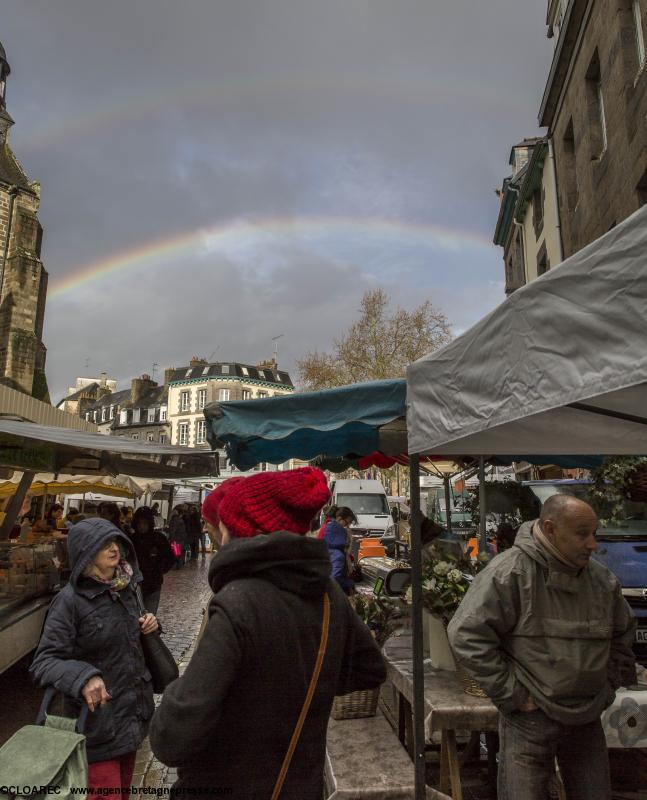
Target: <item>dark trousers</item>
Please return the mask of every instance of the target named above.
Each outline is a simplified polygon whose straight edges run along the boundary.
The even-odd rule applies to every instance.
[[[161,593],[161,588],[160,590],[143,595],[144,606],[147,611],[152,614],[156,615],[159,605]]]
[[[555,773],[555,758],[558,763],[568,800],[610,800],[611,796],[608,756],[605,737],[599,720],[580,726],[567,726],[550,719],[541,710],[530,712],[514,712],[508,716],[501,715],[499,724],[500,742],[500,758],[498,778],[498,800],[547,800],[550,785]]]

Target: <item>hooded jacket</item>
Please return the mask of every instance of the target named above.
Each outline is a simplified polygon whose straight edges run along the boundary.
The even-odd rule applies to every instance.
[[[537,542],[532,533],[533,521],[521,526],[513,547],[498,556],[476,577],[447,629],[456,658],[477,680],[503,713],[508,714],[518,709],[530,695],[538,707],[550,718],[565,725],[580,725],[592,722],[613,702],[616,687],[635,681],[635,662],[631,648],[635,626],[633,613],[622,595],[619,581],[606,567],[593,560],[583,569],[570,568],[555,559]]]
[[[340,523],[333,519],[328,522],[325,527],[324,538],[329,551],[329,555],[332,566],[332,576],[339,584],[346,594],[353,589],[355,585],[353,580],[348,575],[348,567],[346,553],[348,542],[348,534],[346,529]]]
[[[150,740],[154,754],[164,763],[178,768],[178,787],[194,796],[213,797],[222,794],[235,800],[256,800],[270,797],[306,696],[318,652],[322,626],[324,592],[328,592],[331,604],[329,637],[320,677],[281,795],[282,800],[322,800],[327,723],[334,695],[379,686],[386,678],[384,661],[373,639],[330,574],[330,563],[325,543],[313,538],[281,532],[234,540],[222,547],[212,561],[208,579],[214,593],[204,634],[183,676],[168,687],[151,725]]]
[[[73,526],[68,537],[68,550],[71,573],[70,581],[54,599],[48,612],[40,642],[30,669],[31,675],[41,687],[52,685],[67,697],[66,712],[76,717],[84,701],[81,692],[88,680],[95,675],[101,676],[111,697],[107,703],[89,714],[86,729],[88,759],[90,763],[111,759],[136,750],[146,736],[148,724],[154,709],[151,676],[146,667],[140,642],[139,614],[134,587],[142,579],[130,539],[108,520],[92,517]],[[106,542],[115,537],[125,551],[127,560],[134,569],[129,586],[116,592],[89,577],[83,576],[83,572]]]

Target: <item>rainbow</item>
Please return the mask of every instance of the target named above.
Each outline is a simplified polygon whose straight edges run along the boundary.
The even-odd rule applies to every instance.
[[[306,91],[311,95],[354,98],[354,102],[366,98],[421,107],[437,103],[467,102],[471,107],[484,106],[490,113],[494,107],[500,112],[517,109],[524,97],[501,93],[489,87],[470,82],[448,81],[446,77],[426,75],[412,76],[406,80],[375,79],[370,81],[349,77],[341,81],[315,77],[303,79],[279,79],[261,78],[230,80],[225,84],[208,83],[177,86],[170,90],[154,90],[142,95],[132,95],[113,100],[103,97],[100,104],[79,114],[68,113],[46,120],[41,115],[31,131],[22,134],[18,125],[13,133],[13,140],[19,153],[46,149],[59,142],[65,142],[75,137],[99,135],[116,127],[124,130],[128,122],[157,114],[181,111],[184,115],[205,110],[221,110],[222,105],[253,102],[274,102],[282,98],[290,98]]]
[[[266,241],[320,243],[333,239],[358,243],[387,241],[395,245],[432,247],[458,252],[468,247],[494,249],[491,240],[475,232],[456,230],[440,226],[377,218],[350,219],[329,217],[309,218],[272,218],[252,220],[233,220],[210,227],[201,228],[150,241],[132,248],[74,268],[59,280],[52,281],[48,295],[49,300],[59,298],[83,286],[118,272],[145,266],[157,266],[170,259],[189,254],[203,257],[209,253]]]

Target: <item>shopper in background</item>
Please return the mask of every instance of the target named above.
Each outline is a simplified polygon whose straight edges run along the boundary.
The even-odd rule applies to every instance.
[[[159,506],[157,502],[153,504],[151,511],[152,510],[154,516],[155,528],[161,531],[164,529],[165,525],[164,520],[160,513]]]
[[[183,504],[180,504],[172,510],[169,522],[169,527],[168,531],[171,544],[175,543],[179,550],[179,554],[176,559],[176,568],[178,569],[183,565],[186,552],[188,548],[188,542],[185,521],[185,513],[186,509]]]
[[[141,578],[132,544],[125,534],[108,520],[93,517],[72,526],[68,539],[71,574],[69,583],[56,595],[47,614],[42,636],[29,672],[40,686],[53,686],[65,696],[68,715],[78,716],[81,704],[85,702],[90,710],[85,730],[87,754],[89,763],[88,786],[96,791],[85,795],[95,800],[107,794],[116,794],[131,785],[137,749],[145,738],[154,707],[151,679],[144,660],[140,636],[157,630],[158,624],[153,613],[140,617],[134,589]]]
[[[350,578],[349,553],[349,530],[351,525],[357,521],[354,513],[349,507],[338,507],[335,512],[335,518],[328,521],[325,529],[324,538],[327,545],[332,566],[332,575],[346,594],[351,595],[355,593],[355,582]]]
[[[143,578],[141,585],[144,604],[147,611],[156,614],[158,610],[164,574],[174,566],[175,560],[170,544],[164,534],[155,529],[154,515],[151,509],[147,507],[141,507],[135,511],[133,518],[133,530],[131,536],[138,562]]]
[[[322,667],[280,797],[284,800],[318,800],[322,797],[327,726],[334,695],[380,686],[386,676],[384,662],[372,636],[330,576],[331,566],[324,543],[306,535],[313,517],[330,497],[325,477],[318,469],[304,469],[259,473],[223,489],[223,499],[215,498],[202,509],[219,550],[210,563],[209,582],[214,593],[204,634],[183,676],[168,686],[151,726],[150,741],[154,753],[162,762],[178,768],[177,794],[211,799],[210,786],[226,787],[237,800],[254,800],[271,797],[310,685],[321,644],[326,609],[331,613]]]
[[[46,523],[50,526],[51,529],[56,530],[63,525],[64,508],[61,504],[55,503],[50,507],[46,513],[45,518]]]
[[[189,505],[184,518],[188,545],[191,551],[191,559],[194,560],[198,558],[200,538],[202,534],[202,528],[200,512],[197,506]]]

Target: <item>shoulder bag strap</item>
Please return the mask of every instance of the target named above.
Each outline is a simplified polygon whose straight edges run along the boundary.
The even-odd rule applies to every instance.
[[[323,622],[319,649],[315,666],[306,697],[294,731],[270,800],[278,800],[295,750],[318,682],[327,645],[330,617],[330,600],[327,591],[323,599]]]

